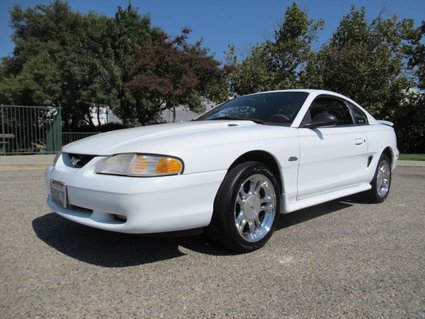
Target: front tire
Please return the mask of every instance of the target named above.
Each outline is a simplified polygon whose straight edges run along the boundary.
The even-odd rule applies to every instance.
[[[384,201],[388,196],[390,191],[392,174],[391,173],[391,163],[386,154],[382,154],[378,162],[377,168],[373,179],[371,183],[372,187],[370,190],[364,193],[366,200],[371,203],[380,203]]]
[[[211,223],[207,230],[208,233],[212,239],[229,249],[238,252],[248,252],[262,247],[270,238],[277,224],[279,216],[280,198],[279,188],[276,179],[268,168],[261,163],[252,161],[240,164],[229,170],[229,171],[221,185],[215,200],[213,218]]]

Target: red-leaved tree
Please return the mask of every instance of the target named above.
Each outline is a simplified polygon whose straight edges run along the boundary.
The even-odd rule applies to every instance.
[[[132,78],[127,84],[134,98],[139,101],[148,113],[157,114],[166,109],[172,109],[174,122],[176,117],[175,108],[179,105],[185,105],[194,111],[202,111],[202,99],[207,98],[213,100],[223,97],[225,90],[225,78],[219,62],[214,59],[201,45],[200,40],[194,44],[188,43],[188,36],[191,30],[186,27],[179,36],[172,38],[163,33],[150,42],[141,43],[133,58]]]

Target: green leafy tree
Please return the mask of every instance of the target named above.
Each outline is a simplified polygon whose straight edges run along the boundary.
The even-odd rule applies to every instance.
[[[282,88],[299,87],[303,85],[302,80],[303,71],[307,63],[310,59],[313,53],[311,46],[314,41],[317,40],[317,31],[323,28],[324,22],[321,20],[315,21],[307,17],[306,13],[299,8],[295,2],[285,13],[284,20],[280,28],[275,33],[275,40],[271,47],[271,56],[272,70],[276,75],[277,81]]]
[[[231,47],[227,57],[228,61],[227,68],[229,70],[228,74],[230,85],[230,90],[235,93],[242,95],[254,92],[271,90],[276,88],[276,77],[274,73],[270,71],[270,66],[264,58],[267,53],[266,44],[257,44],[251,51],[249,56],[244,59],[240,65],[234,51],[234,47]]]
[[[395,16],[388,19],[377,18],[369,23],[364,8],[357,10],[353,7],[348,15],[343,18],[337,30],[329,41],[312,60],[306,70],[306,76],[311,86],[336,91],[350,97],[360,103],[376,117],[382,119],[387,119],[394,122],[398,137],[400,150],[404,151],[418,149],[424,135],[423,126],[417,121],[421,116],[421,96],[411,91],[415,84],[414,77],[410,76],[408,69],[409,56],[405,54],[411,47],[412,38],[420,39],[413,26],[414,21],[409,19],[400,20]],[[420,47],[415,47],[416,55],[411,55],[410,63],[415,65],[414,69],[420,72],[418,65],[420,58]],[[410,118],[414,113],[418,114],[415,119]]]
[[[409,60],[409,68],[413,71],[416,76],[417,84],[418,88],[425,89],[425,46],[424,42],[425,32],[425,21],[421,21],[421,26],[416,29],[411,33],[409,45],[406,46],[406,52],[408,56]]]
[[[153,32],[148,17],[139,15],[136,9],[130,5],[124,9],[119,7],[114,18],[109,18],[92,13],[85,15],[73,11],[65,1],[55,0],[47,5],[36,5],[25,10],[16,5],[11,11],[11,24],[14,31],[13,36],[15,47],[12,57],[3,59],[0,78],[0,103],[62,106],[65,129],[74,129],[83,125],[94,125],[91,119],[92,110],[99,111],[101,106],[107,105],[112,107],[115,112],[122,116],[125,123],[131,125],[130,120],[134,114],[132,112],[135,103],[125,85],[128,80],[131,68],[131,58],[139,42],[147,38]]]
[[[79,44],[82,38],[86,38],[87,28],[87,20],[93,20],[94,16],[87,18],[79,13],[73,12],[67,3],[57,0],[47,5],[36,5],[25,10],[18,6],[13,7],[11,11],[11,24],[14,31],[12,38],[15,43],[15,46],[12,57],[4,60],[6,73],[2,83],[13,87],[11,98],[7,99],[5,95],[0,96],[7,103],[14,103],[30,105],[50,105],[63,107],[63,113],[66,124],[71,123],[73,118],[86,118],[83,115],[89,114],[88,104],[79,103],[80,94],[68,90],[70,85],[76,85],[84,90],[85,86],[78,83],[76,77],[70,77],[67,71],[76,54],[80,52],[80,58],[83,58]]]
[[[101,107],[107,105],[113,108],[113,110],[119,113],[121,102],[119,93],[121,89],[124,75],[122,67],[122,57],[117,57],[116,50],[116,44],[111,36],[111,29],[113,31],[115,20],[91,13],[83,18],[83,32],[71,42],[72,47],[66,47],[67,55],[63,60],[61,64],[63,84],[62,87],[62,104],[65,110],[71,111],[68,117],[70,123],[74,126],[83,125],[87,123],[93,127],[90,114],[96,109],[98,115]]]
[[[158,28],[151,27],[150,17],[146,15],[140,15],[136,9],[130,4],[125,8],[119,7],[114,18],[110,23],[110,27],[109,32],[111,40],[111,46],[114,53],[114,59],[118,72],[116,80],[117,99],[117,103],[113,105],[113,110],[123,121],[126,126],[132,126],[143,123],[147,123],[150,119],[158,117],[153,112],[153,107],[154,103],[145,99],[138,99],[133,96],[126,84],[132,78],[133,56],[140,43],[151,44],[153,39],[158,37],[161,32]]]
[[[295,88],[303,86],[303,74],[305,66],[310,59],[313,53],[311,46],[313,42],[317,39],[317,31],[323,27],[323,20],[315,21],[308,18],[305,12],[300,9],[295,2],[291,7],[288,7],[284,15],[283,21],[278,30],[275,32],[273,40],[258,44],[252,50],[249,56],[241,63],[236,66],[229,76],[234,91],[239,94],[244,94],[257,91],[275,89]],[[234,59],[230,51],[230,60]]]
[[[13,7],[10,13],[11,17],[11,25],[14,30],[12,37],[15,45],[12,57],[3,58],[2,63],[3,72],[0,84],[0,103],[6,103],[37,105],[57,105],[58,101],[60,81],[58,62],[58,57],[62,49],[59,40],[64,38],[63,30],[70,24],[66,18],[70,13],[69,7],[62,2],[56,1],[49,6],[37,5],[24,11],[20,6]]]
[[[376,116],[387,119],[392,119],[395,111],[407,90],[412,86],[411,80],[402,73],[405,67],[403,48],[406,43],[407,35],[411,32],[413,25],[413,20],[405,20],[399,21],[396,16],[389,19],[376,18],[369,24],[366,18],[365,9],[357,10],[353,7],[350,13],[344,17],[329,43],[325,45],[309,65],[306,72],[311,87],[323,88],[339,92],[352,98],[364,106]]]
[[[55,63],[53,63],[52,59],[47,51],[43,51],[31,58],[22,66],[22,69],[17,76],[12,76],[4,78],[0,83],[0,101],[4,101],[3,103],[22,105],[39,105],[54,104],[54,101],[58,98],[60,91],[60,79],[58,69]]]
[[[425,153],[425,94],[422,92],[409,91],[405,96],[396,110],[395,109],[394,120],[398,141],[398,147],[401,152],[406,153]]]
[[[394,121],[397,129],[399,146],[400,150],[407,153],[414,153],[416,152],[425,153],[425,63],[425,46],[424,42],[425,30],[425,21],[422,21],[421,25],[410,33],[409,42],[404,48],[408,58],[408,66],[415,80],[416,88],[409,90],[395,112]]]

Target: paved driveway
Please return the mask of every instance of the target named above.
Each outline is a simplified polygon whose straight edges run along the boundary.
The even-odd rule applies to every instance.
[[[99,317],[168,318],[425,318],[425,167],[404,167],[396,169],[391,196],[383,205],[360,204],[356,199],[335,201],[283,216],[280,226],[266,247],[258,251],[244,255],[233,255],[207,242],[203,236],[176,238],[163,238],[109,233],[75,224],[52,214],[45,203],[46,192],[41,171],[0,172],[0,318],[70,318]]]

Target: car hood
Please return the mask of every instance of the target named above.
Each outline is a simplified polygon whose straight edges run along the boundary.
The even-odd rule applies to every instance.
[[[220,139],[220,143],[225,143],[231,140],[240,139],[240,136],[247,136],[240,131],[253,128],[251,127],[256,127],[260,128],[266,126],[253,123],[252,121],[223,121],[197,121],[181,123],[174,123],[153,125],[135,128],[113,131],[92,136],[69,144],[63,147],[62,151],[69,153],[97,155],[109,155],[121,153],[135,152],[152,153],[165,153],[171,155],[182,150],[182,148],[192,148],[200,145],[205,146],[209,143],[217,143],[217,139]],[[238,131],[243,134],[237,134]]]

